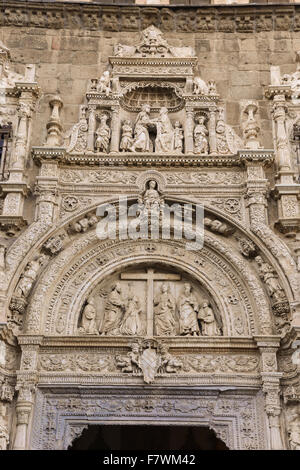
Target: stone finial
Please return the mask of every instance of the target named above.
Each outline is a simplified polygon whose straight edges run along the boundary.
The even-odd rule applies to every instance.
[[[243,131],[245,139],[245,148],[255,150],[261,148],[260,143],[258,139],[258,135],[260,131],[260,127],[256,120],[256,114],[258,109],[258,105],[253,101],[248,101],[245,106],[242,113],[247,114],[247,118],[244,124],[244,129]]]
[[[49,102],[52,109],[51,117],[47,124],[47,133],[46,146],[52,147],[56,147],[60,145],[61,137],[62,126],[60,120],[60,110],[63,105],[61,98],[56,94]]]

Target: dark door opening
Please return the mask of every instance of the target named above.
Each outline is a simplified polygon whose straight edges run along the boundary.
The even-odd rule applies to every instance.
[[[83,431],[81,436],[77,438],[69,448],[69,450],[120,450],[124,451],[129,450],[183,450],[224,450],[228,449],[224,443],[217,437],[213,431],[205,427],[195,426],[172,426],[164,425],[160,426],[152,425],[91,425]]]

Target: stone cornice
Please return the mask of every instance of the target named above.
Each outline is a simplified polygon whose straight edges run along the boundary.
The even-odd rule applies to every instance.
[[[104,31],[140,31],[151,24],[158,26],[162,31],[183,32],[242,32],[282,30],[295,31],[300,31],[300,6],[288,4],[284,5],[237,5],[165,6],[109,5],[98,3],[89,3],[21,1],[6,0],[0,10],[0,26],[29,27],[63,29],[80,29]]]

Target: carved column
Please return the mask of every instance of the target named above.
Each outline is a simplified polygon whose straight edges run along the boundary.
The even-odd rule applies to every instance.
[[[290,154],[287,135],[285,126],[286,116],[286,102],[284,94],[274,95],[273,114],[273,118],[275,122],[276,136],[276,142],[278,162],[279,171],[291,171],[291,163]]]
[[[266,98],[273,98],[272,114],[274,123],[276,151],[278,170],[276,177],[276,182],[274,195],[278,202],[278,219],[275,225],[280,231],[286,234],[286,236],[293,237],[300,229],[300,209],[299,205],[300,189],[300,185],[296,183],[297,176],[293,168],[291,156],[291,151],[286,130],[286,119],[287,105],[286,98],[291,97],[291,92],[290,87],[284,86],[275,87],[270,85],[266,93]]]
[[[88,123],[88,127],[87,146],[87,150],[90,151],[94,151],[94,144],[95,138],[96,124],[95,107],[89,107]]]
[[[31,414],[33,409],[36,386],[38,379],[36,371],[37,369],[38,353],[42,340],[43,339],[39,336],[32,337],[19,335],[18,340],[22,350],[20,370],[17,374],[17,381],[16,390],[18,390],[18,396],[16,406],[16,413],[17,419],[16,430],[13,448],[15,450],[24,450],[28,448],[28,428]]]
[[[284,448],[281,432],[280,421],[281,410],[280,395],[280,378],[282,377],[282,373],[278,372],[277,358],[276,354],[280,344],[280,338],[275,336],[264,337],[256,336],[255,339],[259,348],[261,356],[261,365],[262,371],[261,375],[263,384],[263,391],[265,394],[265,408],[267,416],[270,434],[269,433],[270,441],[270,446],[271,450],[280,450]]]
[[[31,116],[31,111],[30,104],[25,101],[21,101],[18,110],[18,122],[16,134],[15,146],[13,162],[13,168],[19,169],[23,170],[25,166],[26,154],[27,141],[28,137],[29,119]]]
[[[111,140],[110,151],[111,153],[115,153],[119,152],[120,134],[120,121],[119,110],[119,106],[113,106],[112,109],[111,130]]]
[[[16,339],[11,330],[3,323],[0,327],[0,362],[1,366],[0,375],[0,450],[6,450],[9,443],[9,409],[14,396],[14,379],[11,374],[11,369],[7,370],[6,366],[12,359],[12,364],[14,364],[14,356],[10,356],[16,353],[16,348],[17,346]]]
[[[1,182],[1,190],[6,194],[2,214],[0,217],[0,226],[9,236],[13,235],[22,227],[27,223],[23,217],[23,211],[24,197],[28,194],[29,188],[25,176],[26,166],[31,134],[31,127],[32,113],[35,108],[36,101],[39,94],[39,90],[35,83],[18,83],[15,87],[16,93],[20,96],[17,111],[17,123],[15,131],[15,140],[9,164],[9,177],[7,181]]]
[[[194,140],[193,136],[194,124],[194,113],[192,108],[186,108],[186,116],[184,129],[185,143],[185,153],[188,154],[193,154],[194,150]]]
[[[216,108],[211,108],[209,111],[209,120],[208,125],[209,135],[209,139],[210,153],[213,154],[217,153],[216,133]]]

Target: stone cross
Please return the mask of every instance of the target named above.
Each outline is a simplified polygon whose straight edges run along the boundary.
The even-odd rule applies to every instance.
[[[154,308],[153,310],[154,302],[154,281],[181,280],[181,275],[177,274],[171,274],[161,273],[155,272],[153,268],[148,268],[146,273],[121,273],[121,279],[128,280],[145,280],[147,283],[147,336],[153,336],[154,332],[154,323],[153,319],[154,315]]]

